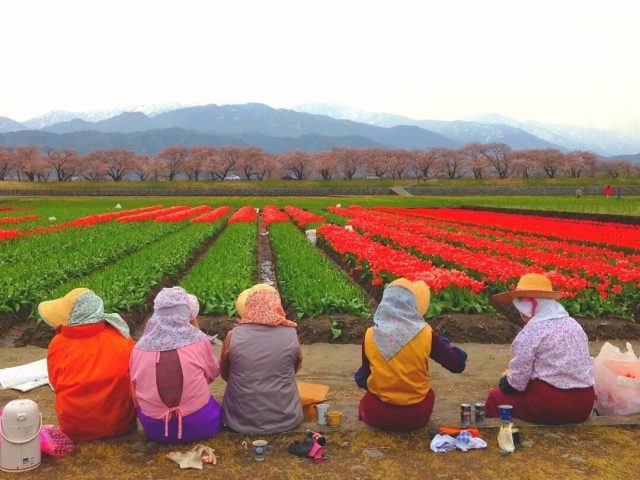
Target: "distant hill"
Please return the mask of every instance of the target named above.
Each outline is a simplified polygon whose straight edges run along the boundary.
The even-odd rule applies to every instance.
[[[210,105],[177,109],[161,113],[150,117],[141,112],[125,112],[110,118],[92,122],[77,118],[47,126],[43,130],[53,133],[66,134],[76,132],[128,133],[177,128],[190,131],[239,138],[248,138],[252,135],[275,151],[281,151],[285,145],[295,144],[310,150],[324,149],[320,145],[335,146],[380,146],[409,149],[436,147],[458,147],[459,143],[432,131],[414,126],[381,127],[345,120],[337,120],[327,116],[307,114],[285,109],[275,109],[263,104],[250,103],[239,105]]]
[[[34,144],[38,146],[48,146],[53,148],[68,147],[76,149],[79,153],[84,154],[96,149],[111,148],[127,148],[141,154],[154,154],[166,147],[178,144],[188,146],[220,146],[229,145],[244,146],[255,145],[273,153],[277,153],[291,150],[322,151],[341,146],[376,147],[385,147],[363,137],[329,137],[311,134],[298,137],[275,137],[259,134],[218,135],[177,128],[157,129],[139,132],[123,133],[88,131],[65,133],[61,134],[41,131],[22,131],[0,134],[0,145],[15,146],[26,144]]]
[[[632,154],[620,155],[607,158],[610,160],[627,160],[633,163],[635,163],[640,164],[640,153],[636,153],[638,154]]]
[[[17,131],[24,130],[26,126],[7,117],[0,116],[0,133]]]
[[[88,121],[77,118],[45,127],[43,130],[54,133],[67,133],[83,131],[95,131],[107,133],[111,132],[126,133],[156,129],[154,121],[142,112],[125,112],[113,117],[95,122]]]
[[[383,113],[373,113],[343,105],[313,104],[302,105],[293,109],[276,109],[260,103],[249,103],[236,105],[208,105],[184,107],[175,104],[132,107],[130,111],[119,109],[89,112],[53,111],[25,122],[17,122],[5,117],[0,117],[0,134],[28,129],[70,136],[50,138],[54,141],[74,139],[75,144],[87,145],[126,141],[114,135],[100,136],[95,134],[129,134],[155,131],[155,134],[136,135],[126,140],[135,143],[137,151],[152,151],[158,143],[156,139],[160,132],[177,129],[183,132],[176,136],[190,142],[197,138],[216,143],[224,140],[258,145],[271,151],[282,151],[292,146],[312,151],[322,150],[334,146],[381,146],[389,148],[421,149],[433,147],[458,147],[471,142],[487,143],[498,142],[506,143],[515,149],[542,148],[557,148],[563,150],[590,150],[602,156],[620,155],[640,151],[640,134],[608,131],[560,125],[548,125],[531,121],[521,122],[499,114],[487,114],[468,120],[443,121],[439,120],[417,120],[405,116]],[[23,134],[21,138],[33,138],[37,144],[43,137],[35,134]]]

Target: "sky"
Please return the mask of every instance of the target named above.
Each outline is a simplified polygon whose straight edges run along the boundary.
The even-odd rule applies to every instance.
[[[400,114],[419,119],[462,119],[493,111],[513,118],[604,128],[621,128],[631,123],[640,126],[640,3],[632,0],[585,1],[571,0],[510,1],[506,0],[456,1],[265,0],[201,1],[93,0],[0,1],[0,115],[23,121],[51,110],[89,111],[150,104],[226,104],[256,102],[286,108],[305,103],[343,104],[371,111]]]

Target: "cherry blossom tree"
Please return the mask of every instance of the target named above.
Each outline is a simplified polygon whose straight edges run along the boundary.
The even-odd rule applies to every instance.
[[[180,173],[184,172],[186,161],[190,153],[189,149],[180,145],[175,145],[163,149],[157,156],[160,160],[164,162],[166,169],[166,174],[169,181],[173,181]]]

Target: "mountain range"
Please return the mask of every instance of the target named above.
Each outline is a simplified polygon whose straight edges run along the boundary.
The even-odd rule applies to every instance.
[[[341,105],[307,104],[289,109],[277,109],[258,103],[234,105],[179,106],[175,105],[133,107],[126,109],[91,112],[76,112],[54,111],[22,123],[0,116],[0,144],[11,146],[26,144],[55,147],[68,146],[84,153],[98,148],[119,147],[132,149],[140,153],[155,153],[168,145],[257,145],[272,153],[296,149],[319,151],[341,146],[400,148],[458,147],[470,142],[505,142],[515,149],[536,148],[558,148],[562,150],[590,150],[604,156],[640,152],[640,138],[601,130],[518,121],[496,114],[487,115],[468,120],[445,121],[437,120],[417,120],[395,114],[373,113]]]

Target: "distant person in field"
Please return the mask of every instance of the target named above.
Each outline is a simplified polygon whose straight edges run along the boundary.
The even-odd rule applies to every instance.
[[[610,185],[606,185],[603,191],[603,195],[607,198],[608,198],[613,195],[614,192],[612,186]]]
[[[530,422],[542,424],[565,424],[582,422],[591,415],[595,399],[594,382],[587,336],[581,326],[571,317],[557,300],[563,295],[554,291],[548,278],[540,274],[528,274],[521,277],[515,290],[495,295],[494,299],[499,302],[513,302],[525,324],[511,345],[512,358],[506,371],[500,379],[498,388],[491,390],[486,401],[486,417],[499,417],[498,406],[504,404],[513,405],[513,417]]]
[[[615,189],[615,191],[616,199],[620,200],[622,195],[622,188],[619,186],[618,185]]]
[[[147,437],[156,442],[177,444],[194,442],[210,438],[221,430],[222,407],[209,392],[209,385],[219,375],[219,364],[215,356],[208,336],[199,329],[197,318],[200,307],[195,296],[188,294],[182,287],[162,288],[154,300],[154,311],[133,351],[131,358],[131,385],[140,421]]]
[[[424,281],[412,282],[403,278],[393,282],[386,287],[374,317],[375,326],[368,329],[365,334],[362,351],[362,365],[355,375],[356,385],[367,390],[359,405],[359,418],[371,427],[389,431],[408,431],[426,426],[432,413],[435,400],[429,369],[429,359],[432,359],[453,373],[461,373],[465,370],[467,354],[457,347],[451,346],[447,339],[435,333],[424,318],[430,304],[430,289]]]
[[[301,368],[302,354],[296,329],[297,324],[286,319],[279,294],[274,288],[264,284],[260,284],[242,292],[237,299],[236,309],[241,320],[227,335],[223,345],[221,357],[221,375],[227,382],[223,403],[223,420],[225,425],[238,432],[246,434],[272,434],[292,430],[303,421],[302,407],[294,375]]]
[[[577,188],[575,194],[576,192],[576,198],[579,199],[582,197],[582,192],[581,188]]]
[[[47,360],[49,379],[55,393],[55,409],[61,430],[74,440],[91,440],[122,436],[136,429],[135,412],[130,386],[129,359],[134,345],[126,322],[117,314],[104,313],[103,300],[88,288],[76,288],[61,298],[40,303],[37,311],[45,322],[56,329],[56,334],[48,346]]]

